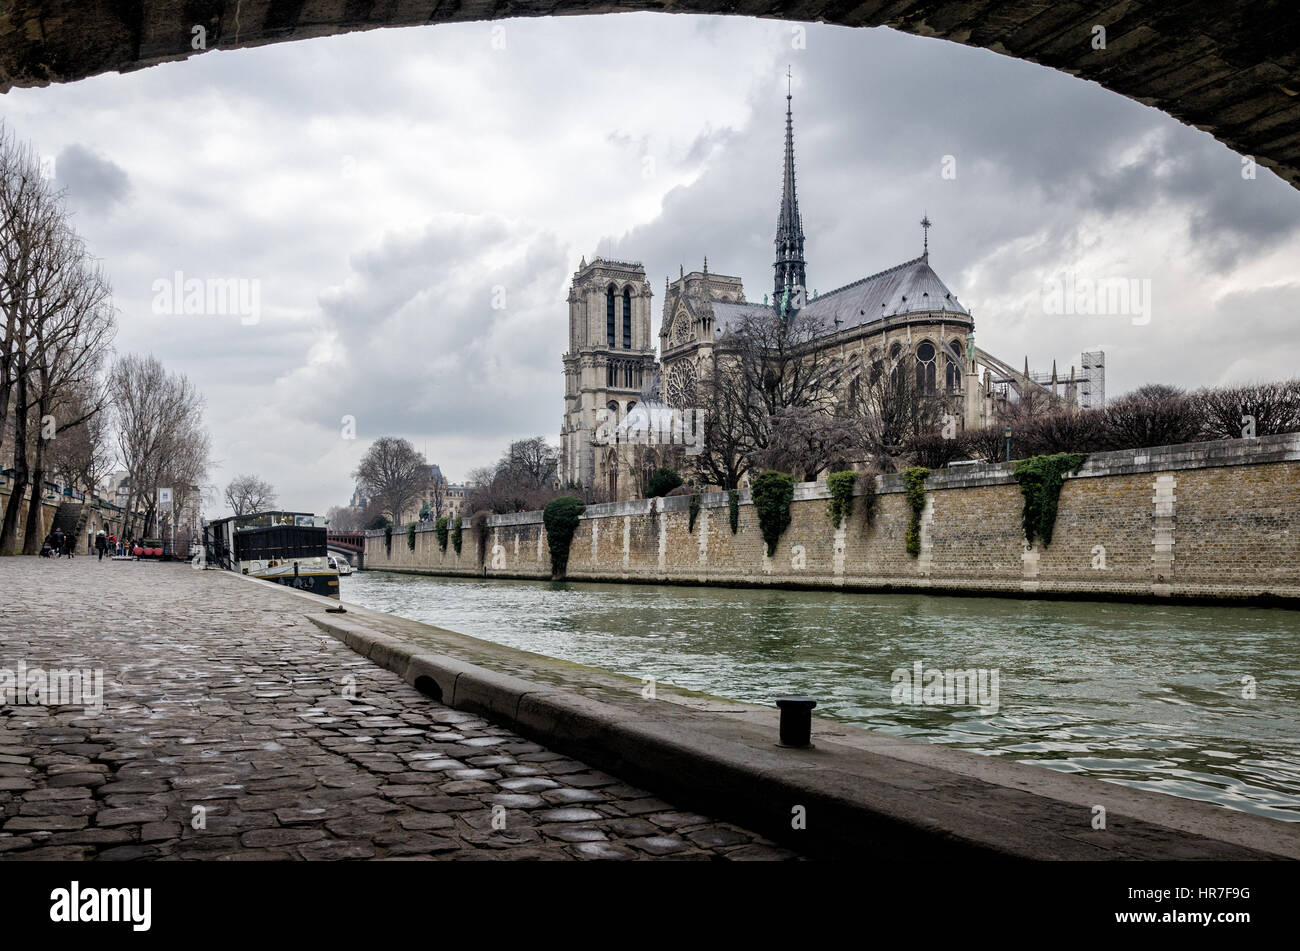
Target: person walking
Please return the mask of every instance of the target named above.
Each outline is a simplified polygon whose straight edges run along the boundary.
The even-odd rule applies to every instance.
[[[53,547],[57,557],[62,558],[64,550],[64,541],[63,534],[61,530],[56,529],[52,534]]]
[[[69,533],[63,535],[64,550],[70,560],[74,556],[76,539],[74,535]]]
[[[104,532],[100,531],[96,536],[95,541],[95,547],[98,553],[98,560],[101,562],[108,547],[107,538]]]

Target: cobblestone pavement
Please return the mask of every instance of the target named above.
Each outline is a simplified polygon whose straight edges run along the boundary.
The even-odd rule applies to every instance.
[[[0,706],[0,858],[9,859],[668,859],[766,860],[795,857],[745,829],[687,812],[474,716],[437,704],[303,619],[303,602],[216,571],[196,571],[184,564],[115,562],[82,556],[71,561],[13,557],[0,559],[0,677],[36,669],[103,669],[103,711],[90,717],[82,704]]]

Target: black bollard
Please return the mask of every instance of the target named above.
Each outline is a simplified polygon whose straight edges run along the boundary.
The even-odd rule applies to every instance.
[[[800,748],[811,748],[811,711],[817,704],[816,700],[806,697],[783,697],[774,701],[781,711],[780,722],[780,745],[785,747]]]

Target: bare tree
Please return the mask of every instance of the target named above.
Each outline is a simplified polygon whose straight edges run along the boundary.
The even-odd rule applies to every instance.
[[[95,378],[116,330],[109,283],[69,224],[62,200],[40,176],[38,157],[30,147],[17,145],[7,131],[0,126],[0,307],[3,311],[4,335],[0,342],[0,421],[12,411],[15,422],[14,457],[15,480],[0,529],[0,553],[15,550],[19,507],[32,487],[23,537],[23,553],[36,554],[40,545],[41,509],[40,498],[50,446],[61,428],[75,427],[99,411]]]
[[[1278,382],[1201,390],[1196,396],[1206,420],[1206,436],[1220,439],[1241,438],[1250,434],[1261,436],[1300,431],[1300,378]]]
[[[84,417],[81,422],[64,426],[58,432],[49,452],[49,468],[63,485],[79,488],[89,493],[96,492],[113,461],[109,414],[102,406],[96,410],[94,403],[104,400],[101,392],[90,396],[75,392],[69,399],[68,412],[71,417]]]
[[[1126,449],[1173,445],[1199,440],[1204,432],[1204,409],[1200,403],[1177,387],[1160,384],[1148,384],[1108,404],[1105,409],[1108,449]]]
[[[397,437],[381,437],[370,446],[352,476],[360,482],[366,492],[391,519],[395,526],[403,514],[419,496],[427,483],[428,473],[427,462],[408,440]]]
[[[240,516],[274,509],[278,503],[274,487],[269,483],[253,475],[239,475],[229,482],[224,491],[224,500],[236,516]]]
[[[168,479],[194,484],[200,483],[208,464],[208,438],[202,422],[203,398],[184,374],[168,373],[154,356],[126,355],[114,364],[109,381],[116,427],[119,459],[130,475],[130,489],[127,500],[126,535],[136,534],[138,508],[144,507],[144,516],[141,533],[147,535],[153,529],[157,513],[157,490]]]
[[[822,471],[843,469],[866,456],[864,429],[860,421],[812,407],[799,407],[781,410],[770,421],[771,434],[768,448],[754,454],[755,469],[774,469],[792,474],[802,481],[814,481]]]

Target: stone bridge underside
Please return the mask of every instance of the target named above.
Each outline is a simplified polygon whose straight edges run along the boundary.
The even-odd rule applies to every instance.
[[[1062,70],[1159,109],[1203,130],[1300,188],[1300,4],[1293,0],[1089,0],[676,0],[269,0],[7,0],[0,9],[0,89],[71,81],[110,71],[125,71],[192,56],[193,27],[204,26],[207,49],[246,47],[366,29],[513,17],[641,11],[743,15],[860,27],[881,26],[976,46]],[[1094,26],[1106,27],[1106,49],[1093,49]]]

